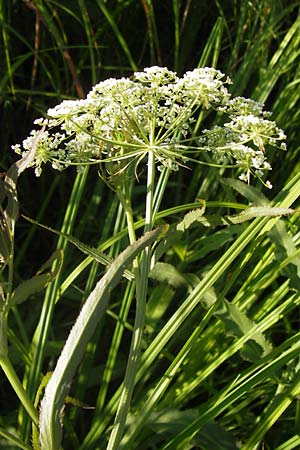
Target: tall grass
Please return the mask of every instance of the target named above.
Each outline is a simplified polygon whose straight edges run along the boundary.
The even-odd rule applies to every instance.
[[[298,129],[300,104],[299,75],[300,54],[299,2],[267,0],[234,2],[174,1],[44,1],[8,2],[0,0],[1,44],[0,81],[2,172],[6,171],[15,158],[9,147],[27,136],[33,120],[62,99],[83,97],[96,82],[112,76],[130,76],[135,69],[156,64],[175,69],[180,74],[193,67],[214,66],[232,77],[234,94],[253,98],[263,103],[288,137],[288,151],[271,153],[273,191],[267,191],[256,181],[251,188],[234,181],[235,171],[197,165],[174,174],[167,181],[167,193],[157,214],[157,225],[164,223],[176,226],[187,212],[206,205],[206,209],[180,237],[175,237],[163,259],[164,265],[150,278],[141,354],[129,413],[119,449],[257,449],[287,450],[299,447],[299,276],[300,272],[298,199],[300,194]],[[43,377],[53,369],[71,327],[85,301],[105,270],[90,254],[84,254],[75,244],[77,239],[115,258],[127,245],[126,217],[116,198],[99,179],[97,170],[91,168],[80,174],[68,172],[56,175],[46,170],[38,180],[29,168],[17,181],[21,214],[59,231],[59,237],[20,216],[16,226],[13,288],[32,276],[58,247],[64,254],[62,270],[45,289],[32,294],[28,300],[12,309],[8,322],[8,355],[16,373],[36,411],[44,392]],[[121,395],[134,321],[134,281],[123,278],[117,289],[113,290],[107,311],[89,342],[65,403],[63,445],[65,449],[106,449]],[[0,432],[2,448],[32,448],[32,417],[19,401],[2,371]],[[286,217],[260,217],[234,223],[235,215],[250,205],[264,205],[296,209],[295,213]],[[141,230],[143,189],[137,182],[133,192],[135,230]],[[1,283],[5,290],[6,270],[1,271]],[[215,119],[200,117],[209,124]],[[195,134],[200,128],[200,120],[195,125]]]

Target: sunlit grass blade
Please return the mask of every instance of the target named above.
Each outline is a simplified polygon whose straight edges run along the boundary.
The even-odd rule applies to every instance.
[[[138,67],[132,56],[131,52],[121,32],[120,31],[118,26],[113,17],[112,13],[110,13],[106,6],[104,1],[102,0],[96,0],[97,3],[99,7],[106,19],[110,25],[116,37],[120,44],[122,49],[126,56],[128,60],[128,62],[133,71],[139,70],[138,69]]]
[[[300,437],[299,435],[295,435],[290,439],[277,447],[273,450],[292,450],[297,449],[297,448],[300,444]]]
[[[95,33],[92,27],[87,7],[86,6],[84,0],[77,0],[81,11],[81,15],[85,30],[87,38],[89,55],[90,55],[90,62],[91,78],[93,85],[97,83],[97,68],[98,64],[97,60],[99,57],[97,49],[97,44],[95,40]]]
[[[300,374],[299,369],[298,371],[290,382],[288,386],[283,389],[280,389],[279,391],[272,400],[271,404],[266,409],[263,416],[257,425],[254,431],[242,448],[244,450],[251,450],[256,447],[262,440],[264,436],[268,431],[276,422],[283,414],[290,405],[296,399],[300,392]]]
[[[211,419],[222,412],[226,408],[234,401],[236,401],[244,395],[244,393],[252,389],[265,378],[274,376],[276,369],[282,367],[289,362],[293,360],[298,349],[295,339],[291,339],[281,346],[277,348],[270,359],[270,355],[248,370],[238,379],[234,381],[229,391],[227,387],[213,399],[209,403],[202,406],[199,411],[199,418],[176,437],[168,442],[163,448],[163,450],[168,450],[174,447],[183,450],[194,434],[198,431],[201,424]]]
[[[274,54],[271,60],[265,70],[260,83],[254,92],[253,95],[259,102],[264,103],[267,99],[279,78],[286,70],[290,66],[299,59],[299,45],[300,41],[299,28],[299,16],[287,32],[278,49]]]
[[[217,20],[208,38],[205,46],[202,52],[201,57],[196,67],[204,67],[206,66],[217,67],[217,65],[220,53],[223,33],[224,29],[224,19],[221,17],[217,19]]]

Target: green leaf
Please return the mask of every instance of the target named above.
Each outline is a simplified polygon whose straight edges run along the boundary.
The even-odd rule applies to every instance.
[[[185,231],[194,223],[199,220],[200,216],[201,218],[205,212],[205,206],[201,207],[203,208],[198,208],[194,210],[190,211],[185,215],[183,220],[177,225],[176,230],[179,231]]]
[[[85,351],[87,345],[97,325],[104,315],[109,301],[111,290],[117,285],[121,278],[125,267],[145,248],[151,244],[157,239],[166,231],[166,227],[160,227],[155,230],[145,234],[143,237],[129,246],[115,259],[89,296],[83,306],[66,342],[50,380],[45,390],[45,394],[41,403],[40,418],[40,436],[41,448],[44,450],[59,449],[62,436],[61,422],[62,418],[64,400],[68,393],[72,379]]]
[[[244,312],[240,310],[238,306],[224,299],[218,299],[214,289],[210,288],[205,294],[202,299],[202,304],[208,309],[215,303],[215,309],[213,314],[220,319],[227,335],[239,338],[250,333],[251,337],[244,345],[242,351],[242,356],[247,360],[255,362],[263,356],[269,354],[272,350],[272,345],[265,337],[262,332],[256,332],[252,334],[251,331],[256,325]]]
[[[152,258],[151,263],[152,269],[156,263],[167,250],[176,242],[182,237],[183,232],[185,232],[191,225],[200,220],[203,215],[205,211],[205,206],[201,207],[203,208],[198,208],[194,210],[190,211],[184,216],[183,220],[178,223],[178,224],[173,226],[169,228],[168,232],[162,241],[157,247]]]
[[[255,322],[248,318],[246,314],[239,309],[237,305],[231,303],[225,299],[218,300],[219,304],[213,314],[222,321],[224,328],[227,334],[238,338],[250,333],[252,328],[255,326]],[[245,344],[242,350],[242,356],[249,361],[255,362],[261,357],[266,355],[272,351],[272,345],[261,332],[255,332]]]
[[[259,217],[269,217],[284,216],[294,214],[295,210],[291,208],[274,207],[264,206],[254,206],[246,209],[237,215],[229,216],[225,216],[225,220],[227,220],[233,224],[237,224]]]
[[[22,303],[28,299],[33,294],[40,291],[45,288],[49,283],[55,279],[59,272],[61,268],[63,259],[63,253],[61,249],[57,249],[51,256],[43,265],[39,270],[35,276],[21,283],[15,290],[12,295],[12,304],[14,305]],[[52,265],[55,260],[57,263],[54,269],[51,269]]]

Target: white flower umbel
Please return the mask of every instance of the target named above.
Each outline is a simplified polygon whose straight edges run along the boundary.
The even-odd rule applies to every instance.
[[[260,176],[271,167],[266,161],[265,146],[277,146],[285,150],[285,134],[269,119],[270,113],[263,110],[263,106],[253,100],[240,97],[232,98],[226,87],[232,82],[219,71],[213,68],[198,68],[187,72],[181,78],[175,73],[163,67],[154,66],[135,73],[132,78],[108,79],[95,85],[84,100],[66,100],[47,111],[47,118],[35,120],[36,125],[45,127],[35,159],[32,164],[35,168],[36,176],[40,175],[44,163],[50,162],[55,169],[61,170],[71,165],[103,164],[103,173],[114,181],[113,177],[121,174],[132,164],[135,168],[145,160],[149,151],[154,155],[156,167],[176,170],[198,152],[209,151],[220,161],[220,155],[223,161],[236,164],[242,168],[241,178],[249,181],[250,174]],[[201,109],[217,111],[220,116],[219,125],[203,131],[200,138],[196,140],[192,132],[192,125]],[[16,152],[23,155],[28,152],[34,142],[37,131],[33,130],[22,146],[18,144],[13,147]],[[254,153],[250,156],[250,147]]]

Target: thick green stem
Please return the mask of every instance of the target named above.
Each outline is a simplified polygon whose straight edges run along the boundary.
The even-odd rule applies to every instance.
[[[155,165],[155,157],[153,152],[149,150],[148,154],[148,158],[147,179],[147,187],[146,204],[145,225],[144,232],[150,231],[152,229],[153,223],[153,203],[154,187]]]
[[[134,267],[136,278],[136,313],[130,351],[123,385],[113,429],[108,444],[107,450],[118,450],[123,434],[129,409],[135,381],[135,377],[137,372],[143,334],[146,308],[146,302],[148,282],[149,265],[150,259],[150,250],[148,246],[143,252],[139,260],[137,260]],[[153,152],[149,150],[148,155],[147,188],[146,202],[145,225],[144,232],[151,231],[153,224],[153,200],[154,188],[155,166],[155,158]]]

